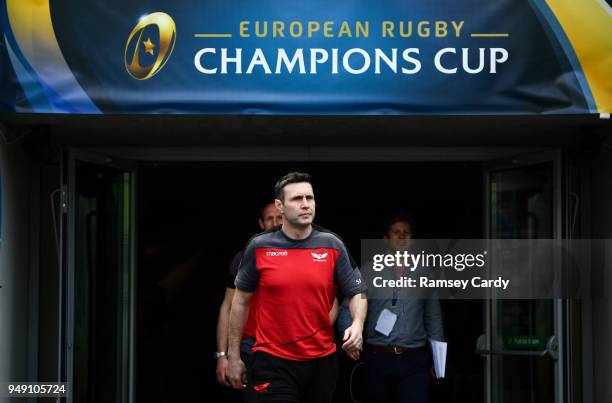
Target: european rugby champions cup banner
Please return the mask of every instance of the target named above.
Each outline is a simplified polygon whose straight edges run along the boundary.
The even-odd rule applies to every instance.
[[[606,0],[290,0],[183,0],[179,1],[115,0],[0,0],[3,33],[0,45],[0,112],[83,114],[283,114],[304,115],[331,114],[403,114],[407,115],[444,114],[587,114],[612,112],[612,11]]]

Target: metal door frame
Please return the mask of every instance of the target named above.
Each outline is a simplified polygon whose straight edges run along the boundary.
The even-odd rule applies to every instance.
[[[564,205],[563,200],[564,191],[563,186],[563,175],[567,173],[563,169],[562,160],[563,154],[561,149],[533,153],[517,156],[509,159],[490,161],[483,166],[483,181],[485,213],[484,228],[483,232],[489,239],[491,222],[490,190],[489,186],[492,172],[501,170],[526,167],[543,163],[551,162],[553,166],[553,229],[554,239],[562,240],[564,236],[563,209]],[[567,399],[566,388],[567,373],[565,369],[566,365],[566,331],[568,324],[568,319],[566,309],[566,303],[562,300],[556,299],[553,304],[554,331],[558,341],[559,353],[554,365],[555,371],[555,403],[565,403]],[[492,401],[493,392],[492,375],[493,368],[491,355],[487,355],[485,359],[485,403],[497,403]],[[491,299],[486,299],[484,309],[486,342],[489,349],[492,344],[491,336],[492,330],[492,317],[493,308]]]
[[[65,255],[62,259],[62,266],[60,275],[64,277],[59,286],[65,285],[65,293],[60,288],[60,298],[65,294],[64,309],[64,326],[60,325],[60,346],[59,356],[64,358],[63,366],[60,358],[59,369],[63,368],[64,378],[69,384],[69,388],[73,388],[74,374],[74,347],[75,315],[75,255],[76,235],[75,231],[76,217],[76,188],[75,184],[76,174],[76,162],[80,161],[130,172],[132,176],[130,194],[131,201],[130,210],[130,236],[129,245],[130,249],[129,304],[129,354],[127,395],[129,403],[134,403],[135,387],[135,322],[136,314],[135,310],[136,298],[136,224],[137,166],[134,162],[115,159],[95,152],[72,148],[62,149],[62,210],[65,217],[66,226],[61,240],[65,245],[61,249]],[[73,403],[72,390],[66,399],[66,403]],[[61,336],[61,330],[65,327],[64,339]]]

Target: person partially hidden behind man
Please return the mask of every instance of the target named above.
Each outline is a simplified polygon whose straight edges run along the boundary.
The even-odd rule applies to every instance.
[[[217,361],[216,370],[216,378],[219,383],[226,386],[230,386],[226,374],[228,363],[227,356],[229,321],[232,300],[235,292],[235,287],[234,283],[243,254],[244,250],[240,250],[234,257],[231,262],[229,267],[224,298],[219,310],[217,326],[217,350],[214,355]],[[243,362],[249,367],[252,359],[252,348],[255,342],[255,301],[253,301],[243,335],[243,339],[241,343],[241,354]],[[272,201],[266,205],[261,209],[258,224],[262,231],[268,231],[277,226],[282,225],[282,214]],[[244,391],[243,400],[246,403],[251,403],[256,401],[253,389],[249,388]],[[333,315],[337,315],[337,311]]]
[[[368,302],[361,296],[363,285],[359,271],[353,268],[344,245],[336,235],[312,225],[315,214],[315,200],[310,175],[293,172],[281,178],[275,186],[275,203],[284,216],[281,228],[253,237],[248,244],[236,280],[236,290],[230,315],[230,322],[228,379],[235,389],[245,389],[247,381],[245,366],[240,357],[240,344],[253,292],[257,290],[257,321],[251,381],[259,401],[307,403],[330,403],[336,384],[337,372],[336,349],[329,314],[336,296],[336,287],[348,297],[352,323],[345,331],[343,349],[348,352],[360,351],[362,347],[362,332]]]

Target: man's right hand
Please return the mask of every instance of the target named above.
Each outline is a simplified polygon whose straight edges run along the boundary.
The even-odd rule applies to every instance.
[[[363,338],[362,334],[363,330],[363,325],[358,321],[353,321],[350,327],[346,328],[344,333],[342,349],[345,351],[349,358],[355,361],[359,359],[361,351],[363,351]]]
[[[223,357],[219,357],[217,360],[216,371],[216,378],[218,383],[225,386],[230,386],[230,384],[227,379],[226,374],[227,376],[228,361],[227,359],[224,355]]]
[[[241,359],[237,358],[230,358],[228,363],[227,372],[227,378],[232,388],[239,390],[242,390],[246,388],[247,380],[247,374],[245,365]]]

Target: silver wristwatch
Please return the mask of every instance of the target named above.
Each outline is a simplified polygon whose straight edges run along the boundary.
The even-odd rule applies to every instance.
[[[225,352],[215,352],[214,354],[214,358],[217,359],[221,358],[222,357],[227,357],[227,353]]]

